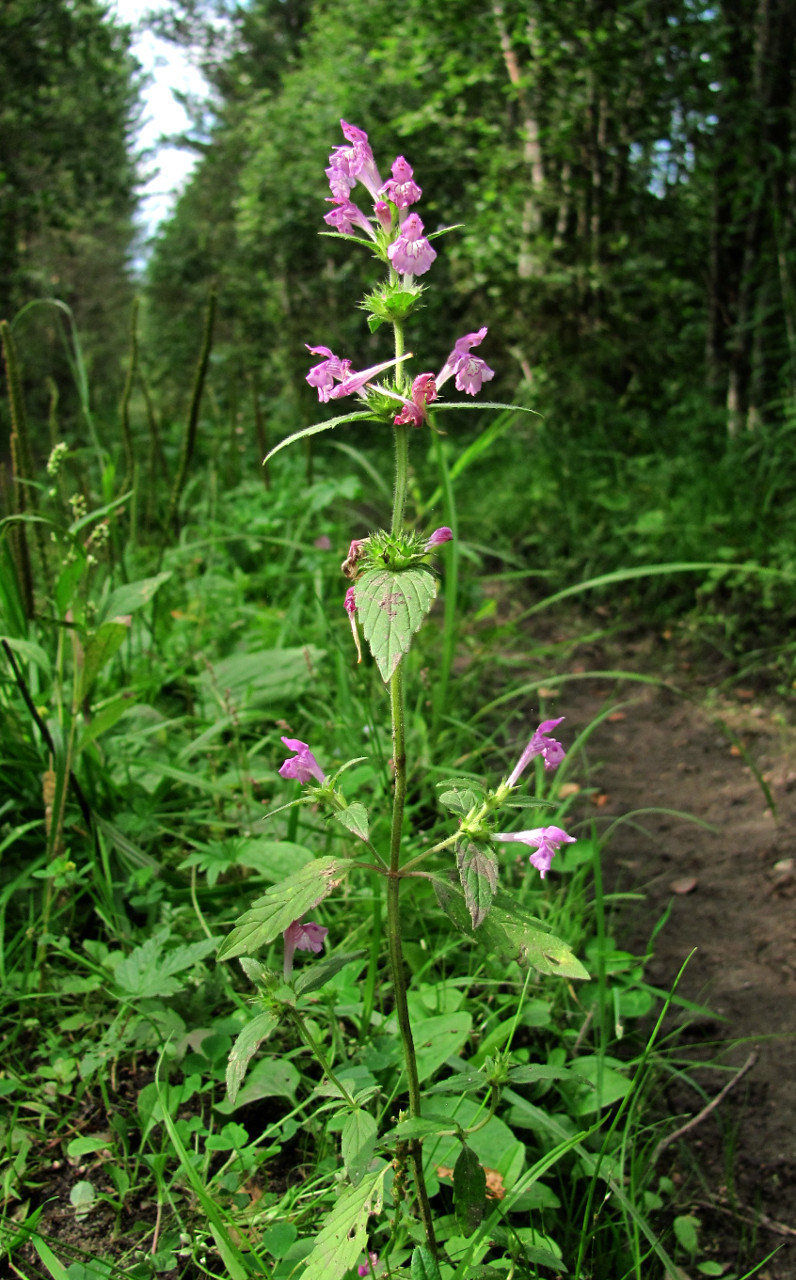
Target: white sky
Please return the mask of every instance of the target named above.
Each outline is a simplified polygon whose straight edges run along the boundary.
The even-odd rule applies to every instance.
[[[207,87],[201,73],[191,65],[183,51],[156,37],[149,31],[137,33],[133,32],[133,52],[152,81],[143,94],[144,110],[137,145],[147,148],[157,146],[161,135],[175,133],[187,127],[188,121],[186,114],[173,97],[172,90],[203,94]],[[147,234],[151,234],[159,223],[172,209],[176,198],[195,162],[194,153],[174,147],[162,146],[144,168],[152,175],[143,187],[138,220]],[[162,10],[168,8],[167,0],[113,0],[121,22],[134,26],[151,9]]]

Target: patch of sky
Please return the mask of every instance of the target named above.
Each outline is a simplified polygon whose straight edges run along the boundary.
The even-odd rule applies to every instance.
[[[119,21],[132,28],[132,53],[140,65],[144,81],[142,95],[143,110],[134,145],[141,154],[140,166],[141,178],[140,201],[137,219],[140,235],[134,265],[140,268],[147,255],[147,246],[160,223],[168,217],[196,162],[197,150],[179,143],[179,137],[193,130],[194,122],[185,106],[187,100],[208,100],[210,87],[189,52],[156,35],[146,24],[146,17],[154,11],[168,11],[169,5],[155,6],[151,0],[111,0]]]

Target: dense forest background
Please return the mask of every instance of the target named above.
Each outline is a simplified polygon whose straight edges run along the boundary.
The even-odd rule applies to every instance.
[[[121,425],[109,425],[108,448],[139,453],[157,421],[164,465],[176,454],[211,294],[216,298],[213,346],[198,435],[198,450],[215,451],[223,437],[255,470],[263,445],[318,416],[306,373],[306,344],[330,343],[361,367],[385,356],[384,333],[368,334],[356,307],[362,280],[349,248],[323,237],[324,167],[343,117],[366,128],[377,156],[407,155],[422,183],[426,227],[460,224],[435,263],[435,290],[411,340],[425,368],[442,364],[454,335],[487,323],[496,399],[519,401],[542,414],[521,491],[502,504],[500,528],[520,553],[593,570],[625,561],[689,557],[792,566],[787,518],[794,495],[791,460],[796,374],[794,10],[787,0],[724,1],[448,0],[436,8],[411,0],[389,11],[361,0],[178,0],[153,18],[160,34],[189,48],[210,83],[211,101],[190,103],[195,126],[184,140],[199,159],[171,217],[159,228],[142,279],[130,270],[139,170],[133,150],[140,83],[126,30],[98,0],[9,0],[0,17],[0,315],[13,322],[40,458],[57,436],[79,441],[86,428],[63,340],[63,317],[30,301],[55,296],[70,307],[83,341],[93,406],[113,420],[129,373],[132,295],[144,300],[135,323],[135,375]],[[479,506],[483,543],[498,526]],[[526,460],[528,439],[520,429],[514,444]]]

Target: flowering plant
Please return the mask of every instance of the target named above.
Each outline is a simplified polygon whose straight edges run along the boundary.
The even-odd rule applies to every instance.
[[[411,1275],[436,1275],[436,1235],[423,1162],[423,1109],[402,942],[401,893],[422,880],[433,886],[439,906],[456,929],[512,960],[573,979],[588,976],[571,951],[499,888],[499,851],[504,843],[521,843],[531,848],[530,862],[544,880],[560,847],[575,839],[555,824],[514,832],[497,832],[498,811],[528,803],[516,794],[529,763],[538,757],[545,771],[555,770],[565,757],[564,747],[552,734],[563,718],[540,722],[507,778],[491,789],[469,778],[451,778],[440,784],[440,803],[451,815],[455,826],[449,837],[407,858],[404,841],[407,784],[404,659],[435,598],[439,579],[433,558],[455,535],[448,525],[423,533],[408,527],[405,516],[410,435],[433,424],[432,414],[441,409],[466,408],[496,374],[477,351],[487,338],[486,325],[457,338],[440,371],[409,375],[403,328],[424,292],[416,279],[432,270],[437,252],[416,210],[423,193],[405,156],[397,156],[391,167],[392,177],[383,182],[365,131],[342,121],[345,144],[333,149],[326,172],[331,192],[325,220],[333,234],[366,246],[386,268],[386,280],[363,301],[371,332],[387,321],[393,327],[394,355],[358,372],[349,356],[339,357],[328,345],[306,345],[311,355],[322,357],[305,376],[322,405],[356,395],[360,408],[301,430],[275,446],[268,459],[295,440],[356,420],[390,425],[394,449],[395,479],[391,526],[352,541],[341,567],[348,584],[343,603],[361,659],[360,630],[389,694],[392,735],[393,796],[389,847],[381,848],[371,839],[369,814],[364,804],[348,801],[337,781],[354,760],[327,776],[307,742],[287,737],[281,739],[290,753],[278,772],[302,791],[290,804],[314,804],[354,839],[353,855],[317,857],[285,882],[268,890],[237,923],[219,950],[220,960],[237,956],[260,990],[265,1009],[241,1034],[232,1051],[228,1073],[230,1095],[237,1091],[251,1057],[280,1021],[288,1020],[318,1057],[346,1115],[342,1133],[343,1157],[350,1183],[307,1261],[303,1280],[323,1280],[358,1265],[359,1274],[374,1273],[378,1254],[368,1248],[367,1219],[381,1205],[388,1171],[395,1171],[391,1194],[396,1214],[380,1256],[385,1259],[417,1231],[406,1220],[416,1210],[424,1243],[415,1247]],[[305,916],[357,872],[385,879],[389,996],[402,1045],[407,1109],[387,1144],[395,1154],[391,1164],[375,1154],[377,1132],[367,1090],[355,1096],[337,1078],[302,1014],[301,997],[321,986],[353,957],[332,954],[293,974],[295,951],[321,952],[328,930]],[[467,1141],[467,1130],[455,1127],[463,1148],[453,1178],[466,1205],[483,1197],[483,1172]],[[283,934],[284,971],[280,978],[252,960],[252,954]],[[498,1057],[482,1075],[494,1106],[508,1067]],[[440,392],[450,380],[465,402],[442,401]],[[368,213],[351,199],[358,185],[367,193]],[[414,1201],[406,1191],[406,1165],[413,1175]],[[470,1235],[480,1218],[464,1215]],[[511,407],[479,400],[481,407]]]

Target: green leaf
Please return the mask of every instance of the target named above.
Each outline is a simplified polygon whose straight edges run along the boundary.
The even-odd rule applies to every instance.
[[[463,816],[467,815],[478,802],[480,798],[476,791],[467,787],[456,786],[440,794],[439,799],[440,803],[450,810]]]
[[[393,1132],[396,1139],[403,1141],[420,1140],[441,1134],[449,1134],[456,1131],[458,1125],[448,1117],[428,1114],[420,1117],[411,1117],[399,1123]]]
[[[540,922],[512,899],[508,894],[498,890],[488,917],[482,923],[476,936],[467,908],[463,892],[458,886],[437,876],[431,877],[439,904],[456,928],[470,938],[477,938],[488,950],[496,952],[507,959],[512,959],[522,966],[530,965],[542,973],[588,981],[589,974],[566,943],[552,934],[545,931]]]
[[[463,1011],[430,1017],[417,1021],[414,1028],[414,1035],[419,1079],[421,1083],[432,1076],[448,1058],[458,1054],[470,1033],[472,1025],[471,1015]]]
[[[417,1246],[412,1254],[410,1274],[412,1280],[441,1280],[440,1273],[436,1260],[426,1246]]]
[[[341,825],[360,839],[366,841],[369,835],[369,821],[368,812],[364,805],[358,802],[352,802],[346,808],[335,812],[334,817]]]
[[[181,945],[167,952],[163,948],[170,934],[167,926],[149,937],[146,941],[117,963],[113,972],[115,984],[125,993],[139,999],[165,998],[182,989],[188,980],[178,980],[174,975],[186,971],[210,954],[216,944],[216,939],[206,939],[196,943]]]
[[[389,681],[400,660],[410,647],[412,638],[430,609],[436,595],[437,582],[429,568],[421,566],[397,571],[385,569],[369,570],[356,581],[355,594],[357,612],[365,636],[385,684]]]
[[[498,864],[496,855],[491,843],[469,839],[464,839],[455,845],[457,865],[466,903],[474,929],[481,925],[489,911],[498,886]]]
[[[236,1039],[230,1052],[226,1072],[226,1084],[229,1101],[234,1106],[243,1079],[250,1061],[262,1042],[267,1039],[278,1024],[278,1017],[270,1011],[264,1011],[255,1017],[241,1032]]]
[[[384,1178],[390,1166],[385,1163],[377,1170],[368,1172],[358,1185],[343,1193],[325,1220],[311,1252],[306,1260],[306,1267],[301,1280],[326,1280],[343,1275],[366,1249],[368,1218],[381,1210]]]
[[[373,1155],[377,1134],[377,1123],[371,1114],[361,1109],[351,1113],[346,1120],[341,1135],[341,1149],[344,1166],[353,1185],[356,1186],[364,1174]]]
[[[99,672],[118,651],[130,632],[127,624],[115,621],[107,621],[102,624],[86,643],[84,651],[83,666],[79,697],[81,703],[87,696]]]
[[[160,586],[172,576],[170,571],[165,571],[152,577],[123,585],[109,595],[99,613],[99,622],[112,621],[116,618],[130,614],[149,603]]]
[[[453,1181],[455,1210],[463,1235],[468,1238],[476,1230],[483,1218],[486,1208],[486,1175],[474,1151],[464,1144],[454,1166]]]
[[[274,883],[296,873],[300,868],[315,860],[312,851],[303,846],[290,841],[275,840],[268,837],[252,837],[236,842],[232,852],[232,857],[227,862],[227,866],[231,864],[245,867],[255,871],[265,879]]]
[[[291,878],[269,889],[239,920],[219,950],[217,960],[226,960],[239,955],[250,955],[277,937],[295,921],[320,902],[342,883],[351,865],[346,859],[326,857],[310,862]]]
[[[297,995],[302,995],[320,989],[348,964],[363,957],[368,954],[367,949],[360,949],[351,953],[337,953],[323,960],[314,961],[303,969],[295,980],[294,987]]]
[[[688,1253],[692,1256],[696,1254],[698,1247],[698,1234],[701,1223],[695,1215],[680,1215],[674,1219],[673,1227],[678,1244]]]
[[[293,434],[279,442],[267,455],[263,462],[263,466],[267,463],[280,451],[299,440],[334,428],[339,425],[356,421],[377,421],[370,412],[360,411],[343,415],[324,422],[314,424]]]
[[[26,661],[33,661],[46,675],[50,675],[51,668],[50,659],[44,650],[37,644],[31,641],[6,635],[0,638],[15,652]]]
[[[80,735],[79,749],[82,750],[115,725],[118,721],[134,704],[133,698],[127,691],[111,700],[93,713],[91,719],[85,724]]]

